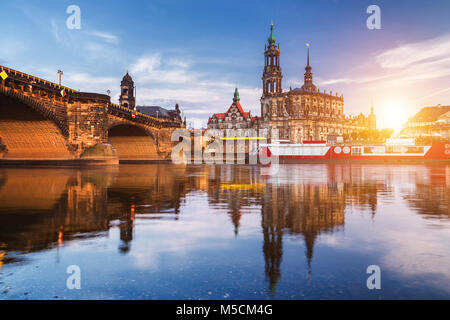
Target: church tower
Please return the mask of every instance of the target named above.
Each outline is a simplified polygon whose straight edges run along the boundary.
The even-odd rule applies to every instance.
[[[369,125],[369,130],[376,130],[377,128],[376,116],[374,112],[374,109],[373,102],[372,100],[371,111],[371,112],[368,117]]]
[[[271,24],[271,31],[270,35],[268,39],[268,47],[266,44],[265,53],[265,65],[262,78],[263,84],[263,96],[276,94],[282,92],[282,74],[280,66],[280,53],[279,46],[276,45],[276,39],[273,33],[273,24]]]
[[[283,104],[282,97],[283,93],[282,88],[282,71],[280,65],[280,52],[279,45],[276,44],[276,39],[273,32],[273,24],[270,25],[270,35],[268,39],[268,45],[265,46],[265,53],[264,51],[265,61],[264,68],[262,77],[263,91],[261,99],[261,116],[266,121],[270,118],[278,117],[282,113],[281,111]]]
[[[121,82],[121,94],[119,100],[119,104],[124,107],[132,109],[135,109],[134,85],[134,83],[131,77],[128,73],[128,69],[126,74],[123,78]]]

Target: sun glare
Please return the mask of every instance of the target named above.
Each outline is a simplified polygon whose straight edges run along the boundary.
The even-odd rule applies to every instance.
[[[409,116],[410,116],[407,109],[405,102],[400,100],[392,100],[394,101],[389,101],[383,104],[381,108],[377,113],[378,123],[378,128],[390,128],[395,130],[395,133],[399,133],[404,126]]]

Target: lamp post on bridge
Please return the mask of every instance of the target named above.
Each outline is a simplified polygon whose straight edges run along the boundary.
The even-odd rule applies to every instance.
[[[61,87],[61,76],[63,75],[63,71],[62,70],[58,70],[57,72],[59,75],[59,84]]]
[[[135,85],[134,87],[134,111],[138,110],[137,109],[137,89]]]

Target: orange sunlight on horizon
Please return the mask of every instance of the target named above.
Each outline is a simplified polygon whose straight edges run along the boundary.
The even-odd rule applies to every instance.
[[[390,129],[394,129],[396,134],[398,134],[404,126],[408,119],[413,116],[412,111],[407,106],[409,105],[407,101],[400,98],[386,100],[380,103],[380,107],[375,111],[377,118],[377,125],[378,129],[388,128]]]

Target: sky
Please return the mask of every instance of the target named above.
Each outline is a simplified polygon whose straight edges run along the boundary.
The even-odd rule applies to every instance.
[[[243,109],[251,111],[252,115],[260,115],[261,79],[264,63],[264,47],[270,32],[270,22],[274,23],[274,33],[280,46],[284,90],[302,86],[306,60],[306,43],[311,43],[311,61],[314,82],[320,89],[344,94],[344,112],[348,115],[369,114],[372,101],[378,121],[378,128],[393,127],[397,129],[423,106],[450,105],[450,0],[421,1],[413,0],[316,0],[268,1],[264,0],[218,1],[188,0],[64,1],[0,0],[0,64],[51,81],[58,82],[57,70],[63,70],[62,84],[80,91],[104,93],[110,89],[112,101],[117,103],[120,92],[120,82],[127,69],[135,82],[138,105],[158,105],[171,108],[178,102],[189,124],[195,127],[206,126],[207,119],[215,112],[225,112],[232,103],[234,88],[238,86]],[[379,5],[381,12],[381,30],[370,30],[365,23],[370,15],[366,11],[370,5]],[[81,9],[80,29],[67,29],[66,21],[72,15],[66,12],[69,5],[76,5]]]

